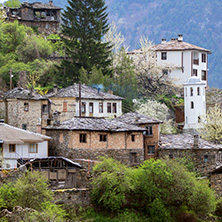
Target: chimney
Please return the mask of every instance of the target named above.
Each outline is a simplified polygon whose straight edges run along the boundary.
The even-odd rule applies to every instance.
[[[113,91],[111,90],[108,91],[109,94],[113,94]]]
[[[177,40],[177,38],[171,38],[171,41],[173,41]]]
[[[161,39],[161,44],[166,43],[166,39]]]
[[[53,6],[53,1],[49,1],[49,5],[52,6]]]
[[[194,135],[194,140],[193,147],[194,149],[198,149],[199,145],[199,135]]]
[[[182,34],[178,34],[178,41],[181,42],[183,41],[183,35]]]
[[[58,89],[57,85],[54,85],[53,88],[53,93],[56,94],[57,94],[58,90]]]
[[[34,96],[34,87],[32,86],[30,90],[31,97],[32,96]]]

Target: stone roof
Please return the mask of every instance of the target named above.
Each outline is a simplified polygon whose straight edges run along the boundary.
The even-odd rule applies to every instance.
[[[130,113],[126,113],[116,118],[118,120],[122,122],[135,125],[148,124],[158,124],[163,122],[157,119],[152,118],[142,114],[140,114],[136,112],[128,112]]]
[[[57,7],[52,4],[47,4],[40,2],[29,3],[27,2],[23,2],[20,7],[20,8],[24,8],[26,7],[36,9],[50,9],[57,10],[61,10],[62,8]]]
[[[157,51],[179,51],[192,50],[205,52],[211,54],[211,51],[207,49],[191,44],[183,41],[178,41],[177,39],[175,40],[171,40],[171,41],[159,44],[152,47],[152,50]],[[143,52],[142,49],[137,49],[129,52],[126,54],[141,54]]]
[[[48,99],[44,96],[39,95],[41,94],[36,93],[36,91],[33,91],[33,94],[32,91],[28,89],[24,89],[19,87],[16,88],[15,88],[5,93],[4,96],[5,99],[22,99],[35,100],[39,100]]]
[[[81,98],[84,99],[88,99],[105,100],[122,100],[125,98],[108,93],[103,92],[97,89],[82,84],[81,87]],[[55,95],[54,93],[50,93],[46,96],[52,98],[57,98],[72,97],[79,98],[79,84],[74,84],[74,85],[58,90],[58,91]]]
[[[172,40],[168,42],[159,44],[154,46],[153,49],[153,50],[158,51],[176,51],[193,50],[200,51],[208,53],[211,53],[211,51],[207,49],[191,44],[183,41],[179,41],[176,39],[177,40]]]
[[[176,150],[174,149],[183,150],[188,150],[193,149],[194,143],[194,136],[189,134],[161,134],[160,139],[160,145],[159,149],[165,149]],[[213,149],[217,149],[217,150],[222,148],[222,145],[218,144],[215,144],[204,140],[200,138],[198,140],[198,149],[208,149],[206,150]]]
[[[136,131],[145,131],[145,128],[139,127],[121,122],[116,119],[105,119],[101,118],[79,117],[74,117],[74,118],[63,122],[59,125],[53,126],[48,126],[44,129],[51,130],[72,130],[97,131],[116,132]]]
[[[37,142],[42,142],[46,140],[51,140],[51,137],[46,136],[41,134],[35,133],[29,131],[14,127],[4,123],[0,123],[0,140],[1,140],[6,144],[23,144],[28,142],[32,143]]]

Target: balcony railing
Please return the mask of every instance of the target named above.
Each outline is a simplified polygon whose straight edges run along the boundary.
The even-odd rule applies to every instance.
[[[193,64],[198,65],[199,65],[199,59],[193,59]]]

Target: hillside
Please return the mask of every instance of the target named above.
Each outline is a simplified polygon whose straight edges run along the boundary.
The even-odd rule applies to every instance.
[[[184,35],[184,41],[186,41],[211,50],[213,54],[209,56],[209,83],[211,87],[215,87],[222,88],[222,77],[220,70],[222,62],[222,13],[221,15],[222,8],[222,4],[220,0],[210,0],[212,1],[205,0],[199,1],[183,0],[179,1],[175,0],[105,0],[108,6],[109,18],[110,22],[113,21],[117,24],[118,28],[125,37],[128,45],[130,45],[130,49],[138,48],[138,43],[141,36],[145,35],[156,44],[160,43],[162,37],[168,40],[173,37],[177,37],[179,33]],[[53,4],[65,8],[66,1],[53,0]],[[43,0],[43,2],[48,2],[47,0]]]

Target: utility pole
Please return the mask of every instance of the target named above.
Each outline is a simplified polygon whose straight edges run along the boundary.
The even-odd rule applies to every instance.
[[[81,82],[79,82],[79,116],[81,119]]]
[[[12,90],[12,68],[10,68],[10,90]]]

